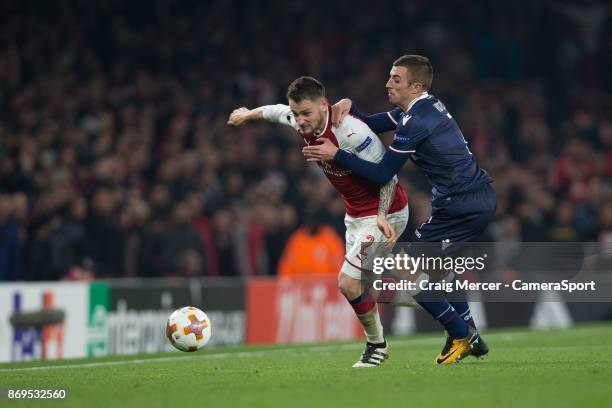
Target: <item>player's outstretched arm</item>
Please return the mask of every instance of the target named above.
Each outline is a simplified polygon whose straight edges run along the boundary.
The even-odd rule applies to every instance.
[[[400,170],[406,161],[409,155],[387,150],[380,162],[376,163],[364,160],[335,146],[332,142],[327,139],[321,138],[322,143],[318,145],[313,145],[307,146],[302,149],[304,155],[308,161],[322,161],[335,160],[344,166],[349,168],[359,175],[363,177],[379,184],[385,184],[390,181],[395,174]]]
[[[253,109],[249,109],[245,107],[240,107],[242,108],[235,109],[230,115],[228,119],[227,124],[231,126],[241,126],[245,124],[250,121],[255,120],[263,119],[263,111],[261,107]]]
[[[272,123],[277,123],[286,125],[296,129],[298,128],[293,115],[289,106],[281,104],[277,104],[275,105],[265,105],[252,109],[250,109],[243,107],[236,109],[230,114],[227,124],[233,126],[240,126],[250,121],[257,120],[263,120]]]
[[[349,168],[359,175],[379,184],[385,184],[395,176],[403,166],[407,160],[409,155],[395,152],[391,150],[387,149],[381,161],[377,163],[367,161],[362,159],[343,150],[339,149],[334,156],[334,160]]]

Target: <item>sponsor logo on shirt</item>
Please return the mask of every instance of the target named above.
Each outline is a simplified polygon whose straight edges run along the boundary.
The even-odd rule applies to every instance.
[[[342,177],[351,174],[351,170],[340,167],[339,166],[334,164],[327,161],[322,161],[324,162],[317,162],[317,163],[322,169],[324,173],[331,176]]]
[[[440,112],[442,112],[446,110],[446,108],[444,104],[441,102],[439,101],[433,104],[434,108],[435,108]]]
[[[409,143],[411,138],[408,136],[400,135],[396,133],[394,136],[394,141],[396,141],[400,143]]]
[[[368,136],[360,145],[356,147],[356,151],[359,152],[360,152],[367,148],[372,142],[372,138]]]
[[[402,124],[405,125],[406,125],[407,121],[411,119],[411,116],[409,115],[407,115],[402,118]]]

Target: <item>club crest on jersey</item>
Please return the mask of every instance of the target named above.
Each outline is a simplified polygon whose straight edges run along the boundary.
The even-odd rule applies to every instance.
[[[356,147],[356,151],[359,152],[360,152],[367,148],[372,142],[372,139],[369,135],[360,145]]]

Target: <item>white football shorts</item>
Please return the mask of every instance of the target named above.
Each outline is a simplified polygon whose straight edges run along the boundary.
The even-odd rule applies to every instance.
[[[345,260],[340,271],[355,279],[361,279],[362,267],[366,259],[371,259],[375,257],[383,257],[389,254],[390,249],[379,243],[386,242],[386,238],[377,226],[376,215],[357,218],[352,217],[347,214],[345,218],[346,233],[345,237],[346,243],[346,251]],[[407,204],[403,209],[392,214],[387,214],[387,219],[399,236],[404,232],[409,218],[409,208]],[[368,245],[371,241],[372,245]]]

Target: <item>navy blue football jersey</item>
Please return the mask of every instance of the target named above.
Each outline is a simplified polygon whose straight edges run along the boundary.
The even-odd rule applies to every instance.
[[[416,165],[423,170],[432,185],[432,193],[434,198],[460,194],[480,188],[494,180],[479,165],[470,151],[467,142],[458,125],[441,101],[429,94],[424,94],[411,103],[407,111],[397,108],[389,112],[366,116],[353,106],[351,113],[365,121],[375,133],[379,133],[395,129],[394,141],[389,148],[391,156],[408,155]],[[389,157],[396,164],[400,158],[393,159]]]
[[[424,98],[416,101],[405,114],[400,108],[390,113],[396,117],[397,126],[393,142],[389,148],[396,153],[409,154],[413,162],[424,171],[432,185],[432,192],[434,197],[471,191],[491,182],[492,178],[479,166],[468,146],[464,136],[456,122],[446,108],[444,104],[432,95],[428,95]]]

